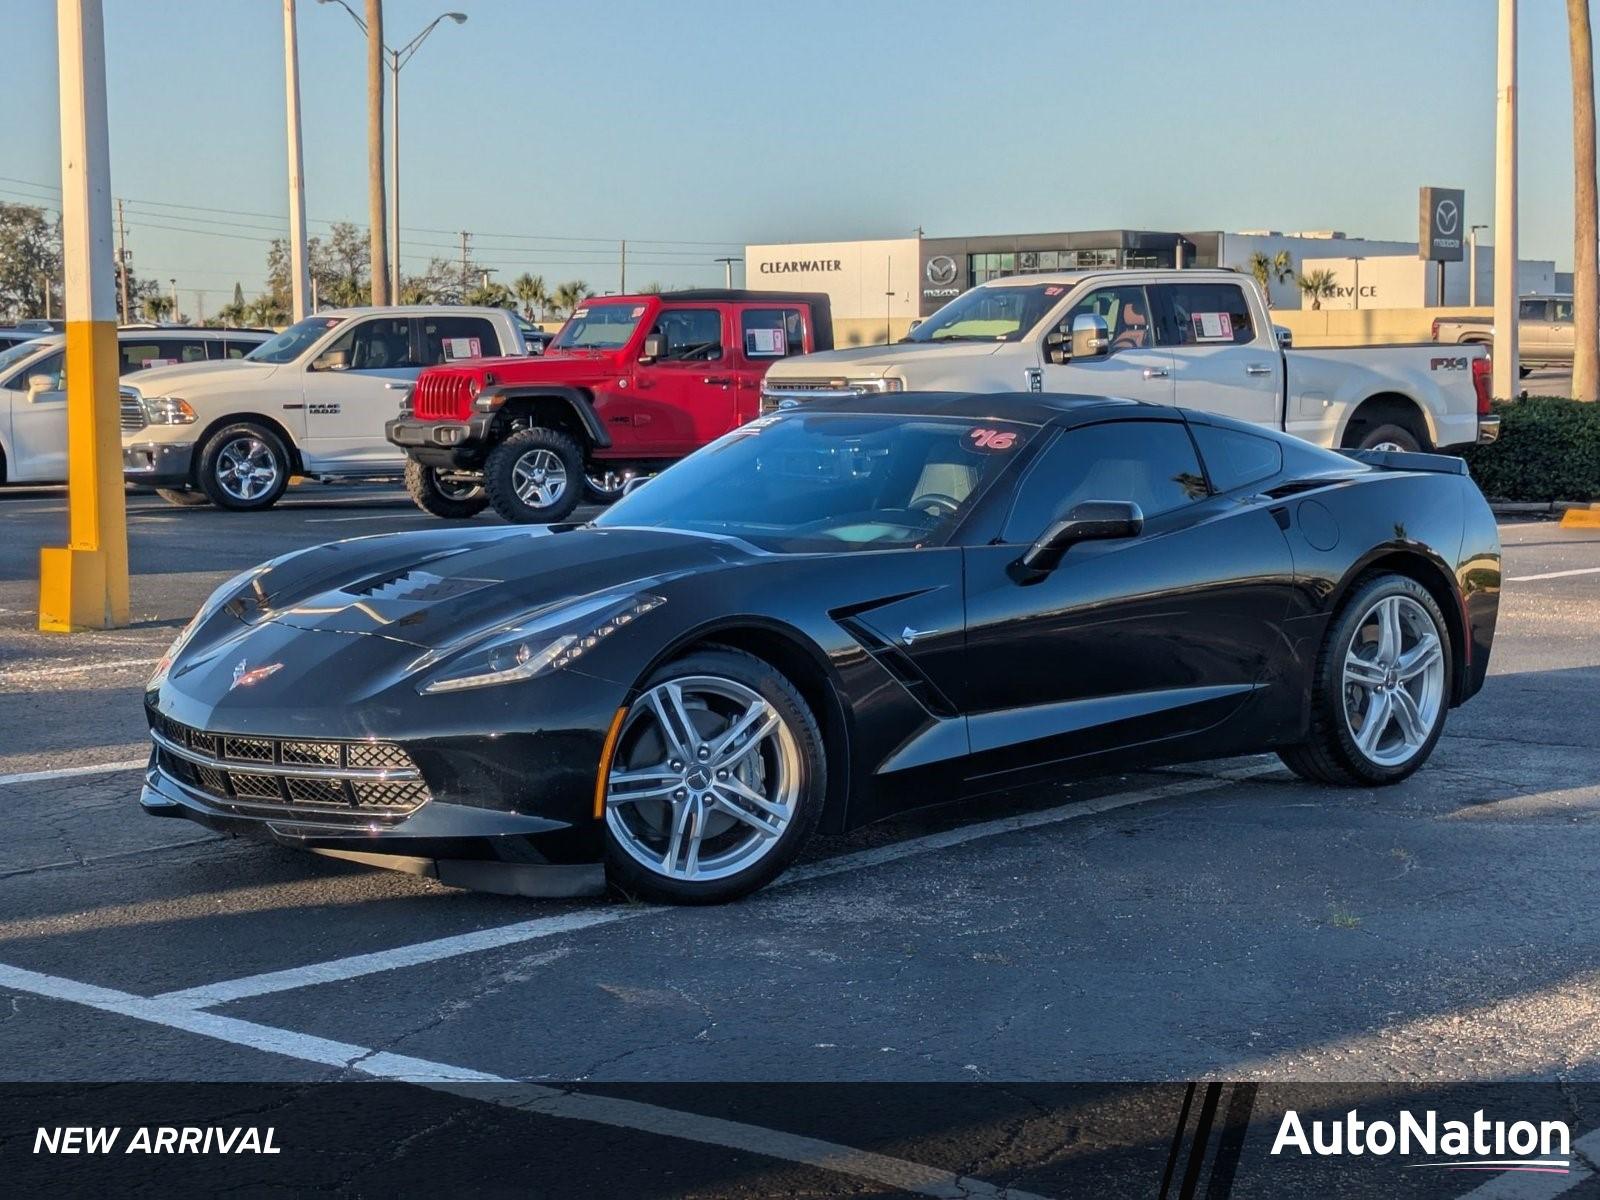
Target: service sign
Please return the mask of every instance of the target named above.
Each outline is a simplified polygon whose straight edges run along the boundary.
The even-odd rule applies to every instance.
[[[1421,187],[1420,192],[1420,206],[1419,257],[1425,260],[1456,262],[1462,261],[1466,230],[1464,211],[1464,190],[1451,188]]]

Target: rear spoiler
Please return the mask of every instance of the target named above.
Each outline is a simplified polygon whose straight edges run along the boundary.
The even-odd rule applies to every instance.
[[[1371,449],[1342,449],[1339,453],[1369,466],[1390,470],[1409,471],[1420,471],[1465,476],[1470,474],[1465,460],[1457,456],[1416,452],[1387,451]]]

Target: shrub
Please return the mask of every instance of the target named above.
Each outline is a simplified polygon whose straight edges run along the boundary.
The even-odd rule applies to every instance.
[[[1470,447],[1464,455],[1476,482],[1486,496],[1515,501],[1600,500],[1600,404],[1589,404],[1561,397],[1541,396],[1505,402],[1497,401],[1493,407],[1502,420],[1499,439],[1492,444]]]

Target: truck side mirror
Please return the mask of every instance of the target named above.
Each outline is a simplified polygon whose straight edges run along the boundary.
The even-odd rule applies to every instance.
[[[645,337],[640,362],[653,362],[663,357],[666,352],[666,340],[663,334],[651,333]]]
[[[1054,570],[1070,547],[1082,541],[1120,539],[1136,537],[1143,531],[1143,513],[1136,503],[1125,501],[1087,501],[1076,505],[1063,517],[1055,521],[1024,554],[1017,565],[1030,577],[1036,577]]]
[[[1069,353],[1072,360],[1088,359],[1105,356],[1109,352],[1110,340],[1108,326],[1101,316],[1091,313],[1083,313],[1073,318],[1070,331]]]
[[[1273,329],[1277,344],[1282,349],[1292,348],[1292,330],[1285,326],[1273,324]]]
[[[344,349],[328,350],[314,360],[310,367],[314,371],[342,371],[348,369],[349,361],[349,351]]]

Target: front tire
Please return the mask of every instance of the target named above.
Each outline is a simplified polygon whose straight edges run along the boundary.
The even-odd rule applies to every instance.
[[[1347,786],[1377,786],[1395,783],[1411,775],[1429,758],[1443,730],[1453,684],[1452,649],[1444,617],[1432,595],[1414,579],[1392,574],[1376,574],[1359,583],[1330,626],[1318,659],[1313,687],[1309,736],[1304,743],[1278,751],[1281,759],[1298,775],[1314,782]]]
[[[207,440],[201,452],[198,481],[203,492],[218,507],[234,511],[256,511],[271,507],[282,495],[288,484],[290,473],[290,459],[282,440],[272,430],[253,422],[242,422],[221,428]]]
[[[484,467],[484,488],[493,507],[506,520],[515,523],[554,523],[565,519],[578,504],[583,492],[584,453],[578,443],[566,434],[546,426],[519,430],[491,450]]]
[[[424,465],[408,457],[405,468],[405,485],[407,491],[419,509],[441,519],[467,519],[475,516],[488,506],[489,502],[481,485],[472,485],[440,478],[437,468]]]
[[[606,867],[609,880],[622,892],[662,903],[719,904],[749,894],[772,880],[795,859],[816,827],[826,793],[827,761],[820,730],[808,706],[789,680],[766,662],[742,652],[720,648],[699,651],[668,664],[646,679],[624,718],[608,770],[606,797]]]

